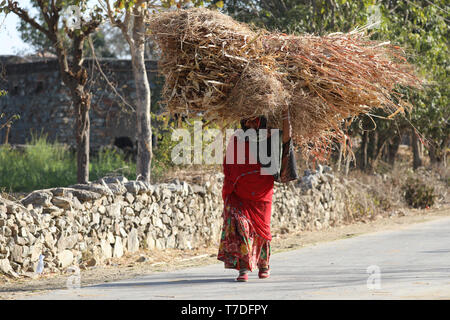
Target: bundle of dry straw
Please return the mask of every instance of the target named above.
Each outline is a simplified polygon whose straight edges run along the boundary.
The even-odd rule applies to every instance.
[[[281,128],[281,110],[288,107],[290,111],[295,142],[316,152],[330,142],[332,138],[342,136],[341,125],[343,119],[365,113],[374,108],[384,108],[393,112],[402,106],[393,101],[396,85],[417,87],[421,83],[415,76],[411,66],[407,64],[401,48],[384,43],[368,40],[363,32],[341,33],[321,37],[309,35],[296,36],[269,32],[265,30],[253,31],[246,25],[235,21],[227,15],[201,8],[165,12],[154,16],[149,22],[150,33],[161,49],[160,71],[166,79],[163,91],[164,102],[171,113],[194,114],[201,113],[206,119],[230,123],[245,118],[260,115],[267,115],[270,126]]]
[[[228,16],[205,9],[190,9],[162,13],[153,17],[150,21],[149,29],[153,38],[161,48],[162,56],[159,62],[159,70],[165,77],[165,85],[163,89],[163,96],[170,112],[188,114],[202,112],[205,118],[217,120],[234,121],[243,117],[254,116],[273,112],[286,102],[287,94],[283,87],[280,75],[276,72],[277,66],[274,58],[265,55],[262,40],[245,25],[237,22]]]

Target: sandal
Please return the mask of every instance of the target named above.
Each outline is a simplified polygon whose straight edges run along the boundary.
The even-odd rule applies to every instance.
[[[269,278],[270,276],[270,270],[268,266],[267,268],[263,268],[259,269],[258,276],[261,279]]]
[[[239,275],[236,279],[236,281],[241,282],[247,282],[248,280],[248,271],[246,270],[240,270],[239,273]]]

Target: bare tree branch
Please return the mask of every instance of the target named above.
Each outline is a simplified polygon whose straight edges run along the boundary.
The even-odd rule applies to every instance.
[[[46,36],[50,37],[50,31],[37,22],[34,18],[30,17],[27,11],[18,6],[18,5],[17,1],[8,0],[8,9],[15,14],[24,21],[31,25],[31,26],[45,34]]]
[[[133,44],[133,40],[130,36],[128,27],[130,19],[130,14],[127,9],[126,13],[125,11],[125,16],[123,21],[118,18],[115,18],[113,13],[113,9],[112,8],[109,0],[105,0],[103,1],[99,1],[99,2],[102,7],[106,12],[109,19],[112,25],[118,27],[121,31],[124,37],[128,43],[131,48]]]

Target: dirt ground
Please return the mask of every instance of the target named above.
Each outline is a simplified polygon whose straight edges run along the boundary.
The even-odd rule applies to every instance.
[[[146,251],[143,250],[134,254],[127,254],[119,259],[112,259],[109,265],[89,267],[81,271],[81,285],[83,286],[126,279],[157,272],[170,271],[190,267],[218,263],[216,256],[218,247],[213,247],[190,250],[177,250],[173,249]],[[406,210],[397,215],[383,217],[379,216],[376,220],[365,222],[360,222],[317,231],[304,231],[281,234],[273,233],[272,248],[273,253],[297,249],[325,242],[381,231],[405,228],[412,224],[434,220],[450,215],[450,206],[444,208],[423,210]],[[28,295],[40,293],[49,290],[62,289],[66,288],[66,282],[71,274],[44,274],[37,278],[11,279],[0,275],[0,300],[20,299]]]

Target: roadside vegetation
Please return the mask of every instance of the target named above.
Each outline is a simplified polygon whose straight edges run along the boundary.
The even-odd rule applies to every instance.
[[[448,25],[450,19],[447,1],[440,0],[382,1],[366,0],[362,1],[284,0],[235,0],[231,1],[192,1],[193,5],[212,5],[239,21],[270,30],[297,34],[305,32],[320,35],[336,32],[347,32],[366,25],[368,33],[372,39],[389,41],[404,48],[408,61],[416,66],[418,75],[424,80],[424,88],[420,90],[409,90],[399,87],[399,97],[413,107],[398,110],[396,117],[374,110],[372,114],[353,119],[346,132],[348,139],[345,145],[333,145],[328,162],[334,173],[345,179],[353,180],[367,196],[355,195],[355,211],[372,211],[376,208],[386,210],[402,205],[420,208],[432,207],[444,201],[450,186],[449,162],[450,148],[450,119],[448,75],[449,66]],[[27,147],[19,149],[9,146],[7,138],[0,147],[0,191],[14,193],[59,186],[67,186],[77,182],[77,157],[67,146],[47,141],[46,136],[34,137]],[[151,131],[156,138],[151,165],[151,183],[176,180],[201,183],[204,175],[221,170],[220,166],[205,166],[201,165],[175,166],[171,160],[171,151],[178,142],[171,139],[172,130],[179,126],[186,128],[193,134],[192,120],[170,118],[162,116],[159,107],[152,105]],[[136,156],[130,157],[119,149],[107,147],[90,156],[89,171],[89,181],[94,181],[106,175],[122,175],[130,179],[136,179]],[[107,23],[93,33],[94,46],[99,57],[122,57],[129,54],[129,50],[123,50],[124,39],[112,31],[115,27]],[[42,31],[23,20],[19,30],[24,41],[32,45],[36,52],[50,52],[54,49],[43,36]],[[4,115],[0,113],[0,130],[7,132],[19,115]],[[299,173],[316,165],[311,159],[305,159],[298,155]],[[146,57],[158,59],[158,50],[150,40],[146,39],[148,46]],[[117,1],[117,11],[133,8],[135,1]],[[105,41],[106,35],[114,35],[115,41]],[[32,0],[32,7],[39,8],[40,1]],[[37,21],[45,27],[42,16],[36,16]],[[85,57],[93,56],[86,46]],[[7,6],[2,5],[3,13],[10,12]],[[8,93],[0,90],[0,100]],[[167,4],[181,4],[180,0]],[[157,89],[152,94],[158,95]]]
[[[9,145],[0,145],[0,187],[3,192],[29,192],[33,190],[65,186],[77,183],[76,160],[76,156],[74,152],[70,150],[68,146],[57,143],[50,143],[47,139],[45,135],[39,137],[35,137],[22,149],[13,148]],[[90,166],[89,168],[92,180],[98,179],[110,174],[119,174],[131,179],[135,179],[135,163],[131,161],[126,160],[124,153],[118,149],[104,148],[91,157]]]

